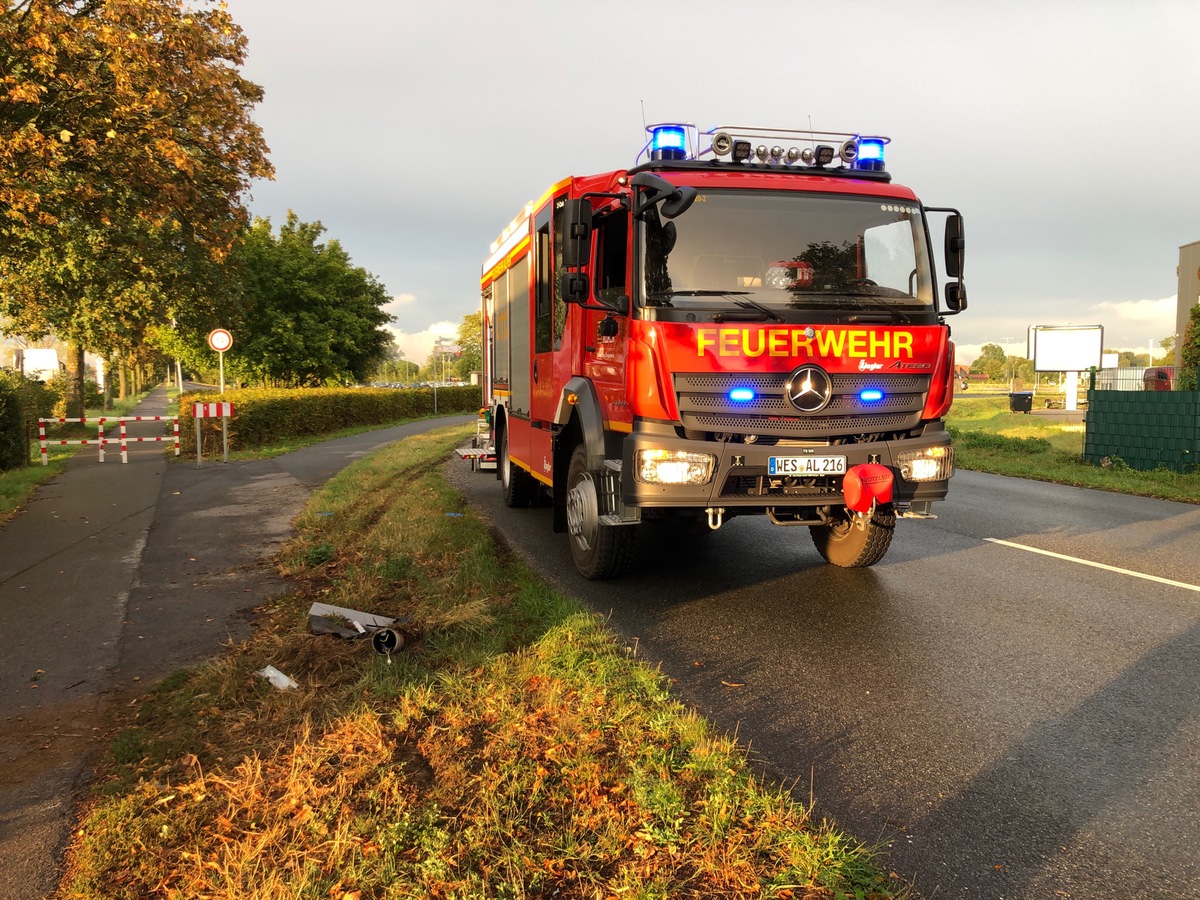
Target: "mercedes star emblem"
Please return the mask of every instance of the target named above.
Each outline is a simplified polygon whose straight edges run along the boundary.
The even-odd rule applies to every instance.
[[[832,384],[829,375],[820,367],[813,365],[805,365],[798,368],[791,373],[785,386],[785,391],[788,402],[796,409],[804,413],[815,413],[821,410],[830,402],[832,395]]]

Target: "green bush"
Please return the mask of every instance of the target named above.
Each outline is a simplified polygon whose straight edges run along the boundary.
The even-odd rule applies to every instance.
[[[41,383],[30,380],[16,373],[0,372],[0,471],[22,467],[29,461],[29,439],[35,432],[38,417],[47,417],[52,413],[53,396]]]
[[[268,446],[293,438],[325,435],[348,428],[376,426],[434,415],[434,392],[432,388],[410,389],[357,389],[315,388],[311,389],[259,389],[227,390],[223,397],[213,393],[189,393],[180,398],[180,426],[181,448],[186,453],[195,453],[195,421],[192,414],[194,402],[214,402],[219,400],[234,403],[234,415],[228,424],[230,449],[253,449]],[[437,389],[437,413],[477,413],[482,401],[481,390],[477,385]],[[221,419],[205,419],[201,426],[204,455],[222,451]]]
[[[46,387],[55,398],[52,413],[55,417],[62,417],[66,415],[66,399],[70,391],[70,383],[68,373],[60,371],[49,380]],[[96,409],[103,408],[104,398],[97,382],[90,380],[84,380],[84,409]]]

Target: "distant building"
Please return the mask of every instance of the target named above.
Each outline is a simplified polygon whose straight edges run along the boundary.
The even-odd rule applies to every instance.
[[[1179,263],[1177,268],[1178,282],[1176,325],[1175,364],[1177,368],[1182,366],[1181,351],[1190,318],[1190,309],[1200,301],[1200,240],[1180,247]]]

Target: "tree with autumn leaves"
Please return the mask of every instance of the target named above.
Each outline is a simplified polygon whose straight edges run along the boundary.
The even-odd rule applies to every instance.
[[[262,96],[262,88],[240,76],[247,41],[222,4],[163,0],[0,0],[0,281],[0,312],[13,332],[32,336],[53,332],[73,345],[80,381],[84,348],[119,358],[139,350],[151,330],[167,322],[201,333],[216,322],[231,274],[225,262],[250,222],[242,199],[252,180],[273,175],[262,134],[250,113]]]

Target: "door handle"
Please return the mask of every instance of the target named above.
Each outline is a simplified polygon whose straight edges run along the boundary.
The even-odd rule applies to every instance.
[[[539,378],[538,360],[535,359],[533,366],[533,379],[534,383],[537,383]]]

